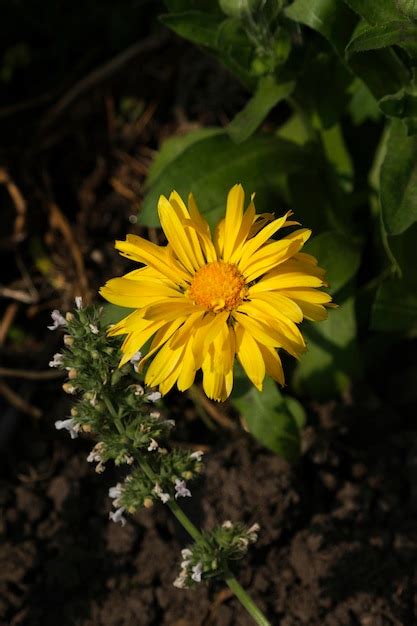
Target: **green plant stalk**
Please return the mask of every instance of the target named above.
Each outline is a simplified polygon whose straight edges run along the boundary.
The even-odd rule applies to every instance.
[[[251,598],[231,573],[228,571],[225,577],[225,582],[254,620],[258,626],[271,626],[270,623]],[[181,508],[179,506],[176,501],[171,499],[167,503],[173,514],[192,538],[195,540],[201,539],[201,534]],[[138,462],[143,471],[151,480],[156,482],[157,478],[146,460],[137,456]]]

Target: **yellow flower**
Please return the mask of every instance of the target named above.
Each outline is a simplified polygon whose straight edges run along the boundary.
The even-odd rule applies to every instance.
[[[305,342],[297,325],[304,319],[323,320],[327,315],[325,307],[332,300],[329,295],[316,289],[324,285],[324,270],[318,267],[315,258],[299,251],[312,232],[307,229],[297,229],[278,240],[270,237],[285,227],[299,224],[289,220],[290,212],[275,220],[271,214],[256,215],[253,198],[244,212],[244,193],[241,185],[235,185],[228,193],[226,215],[218,224],[212,238],[208,224],[198,210],[192,194],[187,207],[175,191],[168,199],[161,195],[158,206],[160,221],[168,242],[167,246],[159,246],[135,235],[128,235],[126,241],[116,241],[116,248],[125,256],[144,265],[122,277],[110,280],[101,290],[103,297],[114,304],[137,309],[111,328],[109,335],[127,334],[121,349],[123,354],[120,365],[126,363],[153,336],[149,350],[140,362],[140,366],[154,355],[146,373],[145,383],[151,387],[158,386],[163,395],[176,383],[179,390],[184,391],[192,385],[197,371],[202,368],[204,390],[208,397],[220,401],[229,397],[233,384],[233,363],[236,355],[253,384],[261,391],[265,373],[284,385],[284,375],[278,349],[282,348],[297,358],[306,350]]]

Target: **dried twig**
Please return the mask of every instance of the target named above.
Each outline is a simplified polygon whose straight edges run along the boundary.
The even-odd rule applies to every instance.
[[[89,291],[88,282],[85,270],[83,256],[75,236],[67,219],[55,202],[49,202],[50,216],[50,224],[52,228],[61,232],[67,244],[72,257],[73,257],[79,283],[80,294],[88,303],[89,297]]]
[[[48,380],[61,378],[65,376],[65,372],[54,370],[38,371],[19,369],[8,368],[0,367],[0,377],[4,377],[21,378],[31,380]]]
[[[10,327],[18,311],[19,307],[18,302],[12,302],[7,305],[4,315],[0,323],[0,346],[4,344]]]
[[[235,423],[222,412],[214,402],[210,401],[200,389],[195,385],[194,385],[188,390],[188,394],[194,402],[202,407],[209,416],[223,427],[229,430],[236,430],[237,427]]]
[[[0,168],[0,184],[4,184],[15,206],[16,211],[16,215],[14,227],[14,237],[15,241],[20,241],[24,239],[26,235],[25,231],[27,206],[25,199],[17,186],[10,177],[8,173],[4,168]]]
[[[131,46],[100,67],[93,71],[75,84],[57,103],[47,114],[42,123],[42,127],[44,128],[52,124],[68,108],[87,91],[108,79],[127,64],[138,56],[144,53],[150,52],[160,47],[167,41],[168,37],[160,34],[139,42]]]
[[[38,418],[42,416],[42,411],[36,407],[32,405],[25,400],[6,384],[4,381],[0,380],[0,394],[13,406],[20,411],[29,415],[33,417]]]
[[[33,304],[31,303],[37,302],[37,298],[33,296],[22,290],[13,289],[8,287],[0,286],[0,296],[11,299],[28,304]]]

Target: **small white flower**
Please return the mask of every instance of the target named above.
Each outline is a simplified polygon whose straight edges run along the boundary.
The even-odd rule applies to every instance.
[[[186,486],[186,484],[184,480],[175,479],[175,489],[176,493],[175,498],[178,499],[178,497],[191,497],[191,493],[189,489]]]
[[[159,419],[161,415],[159,411],[154,411],[150,413],[150,417],[157,419]]]
[[[135,364],[135,363],[139,362],[142,357],[142,355],[141,351],[138,351],[131,357],[130,362],[131,364]]]
[[[169,501],[170,500],[170,496],[168,493],[164,493],[162,490],[162,489],[158,483],[154,486],[154,487],[152,491],[156,494],[158,498],[160,498],[163,503],[165,503]]]
[[[121,496],[122,492],[122,485],[121,483],[117,483],[116,485],[110,488],[108,493],[110,498],[114,499],[115,500],[119,498]]]
[[[157,441],[155,439],[151,438],[151,441],[147,449],[148,451],[152,451],[158,449],[159,446],[158,445]]]
[[[77,296],[76,298],[75,296],[75,304],[77,309],[80,310],[82,308],[83,304],[82,298],[81,296]]]
[[[63,356],[61,353],[58,353],[54,354],[53,358],[49,363],[49,367],[58,367],[62,366],[63,362]]]
[[[254,523],[248,530],[248,533],[255,533],[259,532],[260,529],[260,525],[258,523]]]
[[[222,528],[229,530],[233,528],[233,525],[231,521],[229,520],[223,521]]]
[[[104,472],[105,467],[104,462],[102,455],[102,451],[103,453],[105,449],[105,444],[102,442],[98,442],[90,452],[86,460],[91,463],[94,462],[98,463],[95,470],[98,474]]]
[[[192,552],[190,549],[186,548],[182,550],[181,551],[181,555],[183,559],[184,560],[189,559],[191,556],[192,558]]]
[[[187,575],[181,574],[174,580],[173,585],[174,587],[181,589],[185,587],[186,580],[186,576]]]
[[[120,507],[115,512],[111,511],[109,514],[109,519],[116,523],[120,522],[123,527],[126,523],[126,519],[123,515],[124,511],[125,511],[125,507]]]
[[[99,334],[99,330],[97,326],[94,324],[90,323],[89,326],[91,332],[96,335]]]
[[[202,563],[197,563],[196,565],[192,567],[192,573],[191,577],[193,581],[197,582],[201,582],[201,579],[203,570]]]
[[[80,427],[77,423],[76,425],[75,421],[71,418],[64,420],[59,420],[55,422],[55,427],[57,430],[66,429],[70,433],[71,439],[74,439],[78,437],[78,433],[80,429]]]
[[[134,395],[140,397],[144,395],[144,390],[142,386],[138,384],[134,384],[136,385],[132,385],[131,387],[133,390]]]
[[[146,401],[152,402],[153,403],[159,400],[162,396],[160,392],[157,391],[149,393],[146,397]]]
[[[190,458],[194,460],[201,461],[202,458],[204,454],[204,452],[199,450],[192,453],[191,452]]]
[[[56,309],[52,311],[51,315],[53,322],[53,324],[47,327],[50,330],[54,330],[62,326],[66,326],[67,325],[67,321],[65,319],[57,309]]]
[[[175,427],[176,424],[175,420],[171,419],[169,419],[162,422],[165,424],[169,427],[171,428]]]

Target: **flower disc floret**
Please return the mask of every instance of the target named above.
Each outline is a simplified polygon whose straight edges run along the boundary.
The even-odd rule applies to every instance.
[[[196,304],[204,307],[209,311],[219,312],[227,310],[230,311],[236,308],[242,303],[247,291],[245,284],[245,279],[235,264],[229,263],[222,261],[216,261],[207,264],[197,271],[192,280],[188,295],[191,300]]]

